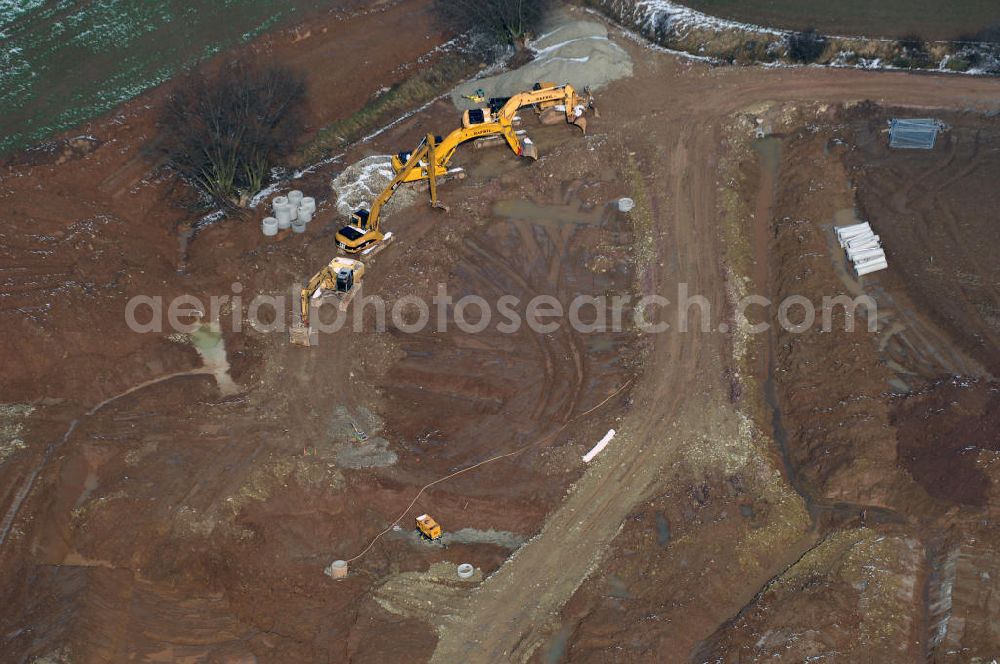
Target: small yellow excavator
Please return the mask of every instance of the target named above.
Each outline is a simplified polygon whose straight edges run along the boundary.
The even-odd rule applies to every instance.
[[[338,309],[345,311],[358,291],[358,287],[365,274],[365,267],[363,262],[343,257],[335,257],[330,263],[314,275],[301,290],[300,299],[300,323],[293,325],[290,332],[290,343],[302,346],[311,346],[309,326],[312,301],[332,294],[339,299]]]
[[[391,237],[381,232],[380,217],[382,208],[402,183],[422,179],[413,175],[430,163],[436,163],[437,143],[436,137],[429,134],[414,151],[410,152],[404,164],[399,168],[391,181],[373,202],[370,209],[360,209],[354,212],[348,225],[339,230],[335,237],[338,247],[345,252],[352,254],[360,252],[371,253],[385,246],[383,240],[387,240]],[[428,169],[432,207],[448,209],[437,201],[437,169]]]

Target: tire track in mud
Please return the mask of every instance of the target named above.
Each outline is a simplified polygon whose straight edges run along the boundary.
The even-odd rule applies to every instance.
[[[582,393],[585,378],[583,357],[579,347],[579,341],[573,333],[569,326],[561,324],[557,332],[566,339],[566,345],[571,355],[574,368],[574,377],[567,400],[555,408],[561,422],[567,422],[576,410]],[[502,255],[469,239],[466,244],[497,269],[502,271],[520,287],[529,299],[534,298],[542,294],[522,275],[512,268]],[[551,335],[532,334],[529,330],[529,335],[544,348],[548,386],[541,394],[534,419],[539,419],[544,413],[550,402],[556,378],[554,342]],[[561,259],[547,261],[550,266],[548,277],[553,288],[558,292],[558,282],[561,271]],[[539,251],[533,252],[541,258],[543,253],[533,233],[522,233],[522,237],[531,236],[533,247]],[[567,233],[565,240],[560,246],[568,246],[571,233]],[[524,224],[514,224],[521,228]]]
[[[552,353],[547,338],[541,335],[527,334],[543,359],[542,368],[543,372],[539,394],[530,418],[538,421],[547,407],[555,380],[555,365]],[[464,261],[461,266],[485,287],[498,297],[505,294],[484,268],[471,261]],[[465,241],[466,246],[480,256],[495,266],[499,263],[503,265],[503,260],[497,260],[473,240],[468,237]],[[527,287],[519,275],[514,274],[517,283],[527,292]]]
[[[555,354],[551,347],[552,343],[548,335],[533,334],[530,330],[526,333],[538,349],[543,359],[543,377],[535,407],[532,413],[532,419],[536,420],[540,419],[548,407],[553,394],[556,377]],[[478,243],[473,238],[466,238],[465,245],[497,269],[503,272],[519,286],[524,293],[532,297],[536,294],[534,290],[523,276],[509,267],[502,256],[498,256]],[[498,296],[504,294],[494,284],[494,290]],[[485,278],[484,274],[480,273],[480,278]]]
[[[669,454],[654,461],[642,451],[648,444],[652,450],[686,395],[683,383],[703,360],[703,345],[699,334],[667,334],[657,338],[654,364],[672,369],[648,372],[635,391],[644,393],[644,403],[635,409],[650,416],[635,418],[615,440],[614,446],[597,459],[572,489],[568,497],[548,519],[540,534],[528,543],[457,610],[455,621],[439,625],[440,640],[431,662],[471,662],[526,661],[544,641],[549,621],[583,582],[619,530],[623,519],[654,482]],[[712,236],[696,237],[693,226],[676,222],[692,218],[683,212],[699,215],[699,202],[688,192],[676,191],[671,204],[685,209],[669,216],[675,240],[672,246],[665,243],[665,234],[659,237],[659,255],[675,253],[679,271],[687,273],[692,281],[701,282],[712,269],[714,258]],[[465,637],[486,623],[494,627],[486,633],[478,632],[479,642]],[[680,253],[679,246],[702,248],[696,253]],[[680,151],[680,165],[686,164],[686,152]],[[677,187],[684,188],[676,178]]]
[[[653,367],[632,392],[637,405],[644,402],[650,414],[628,420],[622,435],[605,454],[614,454],[617,465],[609,469],[607,458],[588,470],[534,538],[455,610],[453,619],[438,625],[440,638],[431,662],[526,661],[542,642],[547,625],[585,579],[619,529],[621,520],[643,492],[623,485],[641,480],[655,481],[654,465],[643,454],[643,442],[653,445],[666,424],[698,405],[689,395],[690,378],[706,368],[719,343],[696,331],[686,334],[660,335],[647,365]],[[669,198],[653,202],[657,220],[669,227],[658,239],[658,259],[698,287],[715,305],[725,301],[724,283],[718,277],[719,257],[714,160],[708,158],[719,149],[719,128],[728,116],[755,103],[795,101],[841,103],[869,98],[884,102],[890,95],[896,103],[933,108],[954,105],[953,97],[942,94],[944,88],[963,91],[962,104],[969,107],[995,108],[996,82],[903,76],[805,68],[792,70],[717,70],[692,76],[674,75],[668,85],[654,87],[624,114],[612,108],[603,115],[626,126],[645,113],[645,127],[638,132],[646,142],[670,146],[666,178],[674,183]],[[719,607],[720,626],[741,607]],[[653,131],[670,132],[673,140],[658,140]],[[751,589],[742,596],[751,598],[761,589]]]
[[[213,369],[206,367],[201,367],[194,369],[177,372],[149,380],[134,386],[97,404],[77,418],[71,421],[63,437],[49,444],[41,457],[13,497],[12,501],[0,523],[0,548],[4,544],[25,500],[30,493],[38,477],[47,465],[52,456],[64,446],[72,437],[81,421],[89,418],[108,405],[140,390],[178,378],[188,376],[211,376],[215,373]]]

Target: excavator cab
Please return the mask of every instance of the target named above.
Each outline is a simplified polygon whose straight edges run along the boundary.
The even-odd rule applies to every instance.
[[[409,150],[405,152],[400,152],[392,156],[392,165],[395,172],[397,173],[402,170],[412,154]]]
[[[351,218],[351,225],[355,226],[361,229],[367,229],[370,216],[370,211],[366,209],[362,208],[354,212]]]
[[[463,114],[463,127],[468,128],[478,125],[489,123],[494,121],[492,112],[487,108],[476,108],[467,110]]]
[[[339,293],[348,293],[354,288],[354,271],[347,267],[342,267],[337,270],[336,279],[336,291]]]
[[[398,173],[402,171],[412,155],[414,151],[402,151],[392,156],[391,162],[395,173]],[[440,145],[444,139],[440,136],[435,136],[435,145]],[[426,137],[417,147],[418,150],[426,144]],[[421,161],[422,171],[426,171],[425,163]]]
[[[319,300],[328,294],[339,298],[339,309],[344,312],[357,292],[356,287],[365,275],[365,265],[360,261],[339,256],[334,258],[305,284],[300,292],[300,321],[291,327],[289,340],[292,345],[307,346],[313,345],[309,325],[313,300]]]
[[[367,230],[357,226],[353,224],[340,229],[336,235],[336,242],[339,248],[347,253],[352,254],[358,253],[364,250],[374,243],[381,241],[384,237],[383,233],[376,229]],[[352,217],[352,221],[356,218],[357,217]]]
[[[383,234],[377,229],[370,228],[370,211],[362,208],[355,211],[351,218],[351,223],[337,231],[335,239],[338,247],[347,253],[357,253],[364,250],[370,245],[383,239]]]

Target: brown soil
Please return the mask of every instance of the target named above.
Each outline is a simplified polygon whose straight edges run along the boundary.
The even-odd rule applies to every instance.
[[[238,395],[226,395],[204,374],[195,348],[162,335],[129,333],[121,319],[131,294],[228,294],[283,293],[330,258],[337,220],[327,189],[339,161],[295,182],[322,205],[307,234],[263,241],[255,219],[210,225],[183,248],[177,236],[191,218],[168,204],[171,183],[144,158],[160,89],[87,129],[99,142],[8,165],[0,195],[14,214],[3,235],[4,401],[35,404],[18,436],[24,444],[2,463],[0,569],[4,576],[0,647],[10,661],[178,661],[267,662],[748,660],[777,655],[796,659],[843,651],[847,660],[967,659],[995,651],[997,615],[989,596],[1000,571],[989,523],[995,501],[991,482],[960,495],[927,472],[936,456],[931,443],[961,421],[983,477],[992,478],[996,399],[986,379],[960,395],[947,383],[905,399],[891,395],[895,377],[915,391],[924,384],[890,366],[885,337],[926,349],[928,339],[952,340],[944,318],[956,310],[913,303],[900,266],[864,283],[897,303],[878,334],[812,334],[764,339],[707,331],[657,335],[552,333],[376,332],[370,310],[359,333],[345,329],[309,350],[289,347],[283,334],[223,331]],[[469,177],[442,187],[449,214],[415,205],[389,219],[400,240],[370,263],[365,289],[393,301],[408,295],[430,296],[444,282],[454,297],[551,294],[564,303],[577,294],[660,293],[673,300],[682,281],[729,320],[732,295],[756,286],[774,295],[845,289],[828,235],[835,212],[854,205],[851,161],[830,140],[849,136],[857,116],[812,105],[875,98],[898,105],[990,107],[1000,91],[997,81],[820,70],[711,69],[616,38],[636,60],[636,76],[599,92],[600,115],[584,139],[570,127],[526,125],[544,155],[537,163],[518,163],[504,150],[461,153]],[[408,27],[427,18],[427,2],[403,2],[378,14],[329,23],[329,36],[274,49],[307,65],[323,89],[352,89],[350,102],[331,93],[326,121],[345,116],[400,73],[396,65],[441,43]],[[332,559],[354,557],[399,516],[423,485],[474,462],[536,443],[523,453],[433,487],[403,516],[403,531],[425,510],[450,530],[508,531],[531,540],[513,555],[501,543],[436,545],[390,530],[336,583],[321,572]],[[343,163],[410,144],[456,112],[442,101],[345,155]],[[779,171],[769,172],[750,149],[751,119],[759,114],[785,136]],[[437,562],[471,562],[489,577],[474,590],[427,572]],[[497,202],[526,200],[598,223],[542,220]],[[946,361],[972,369],[992,361],[974,343],[958,339]],[[620,434],[589,467],[579,457],[612,426]],[[601,208],[625,194],[638,204],[629,219]],[[329,67],[324,54],[334,40],[354,67]],[[381,460],[370,468],[345,464],[344,450]],[[872,222],[895,253],[890,226],[871,208]],[[932,411],[945,400],[962,402],[961,416]],[[371,43],[397,46],[363,62]],[[99,407],[103,400],[176,372]],[[355,440],[352,423],[370,435],[368,444]],[[4,411],[5,437],[18,419]],[[950,275],[962,254],[941,266]]]
[[[932,496],[953,502],[981,506],[986,504],[990,496],[992,483],[987,468],[994,462],[1000,449],[1000,386],[962,379],[951,379],[940,383],[919,394],[900,400],[894,412],[900,462],[921,486]]]

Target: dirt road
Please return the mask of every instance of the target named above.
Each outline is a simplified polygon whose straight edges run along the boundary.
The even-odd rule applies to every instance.
[[[118,314],[130,294],[228,293],[235,280],[249,293],[281,293],[329,260],[338,219],[331,209],[329,181],[341,164],[296,182],[322,206],[308,234],[262,240],[255,219],[217,224],[177,252],[184,212],[164,206],[169,183],[152,175],[140,152],[152,135],[152,114],[140,107],[162,91],[89,128],[96,140],[13,164],[0,194],[12,209],[1,315],[23,326],[0,350],[10,365],[3,399],[37,405],[32,416],[0,430],[12,451],[2,463],[4,531],[0,560],[5,579],[0,645],[17,662],[72,653],[74,661],[411,661],[423,653],[441,662],[527,661],[560,625],[561,611],[604,558],[662,554],[665,544],[619,551],[615,536],[633,525],[645,499],[670,493],[677,468],[714,469],[742,502],[724,505],[729,516],[752,525],[781,510],[745,490],[731,471],[747,460],[746,429],[729,373],[732,335],[693,330],[637,342],[631,335],[457,333],[341,332],[308,351],[289,348],[280,334],[225,333],[225,348],[240,395],[226,395],[204,377],[156,378],[198,369],[198,355],[184,339],[129,334]],[[728,319],[722,218],[726,124],[734,112],[769,101],[839,102],[864,99],[927,107],[1000,109],[1000,83],[991,80],[813,69],[715,69],[646,49],[618,35],[636,63],[635,76],[598,92],[599,117],[585,139],[560,127],[530,128],[545,156],[529,165],[504,152],[475,151],[459,156],[470,177],[442,190],[454,212],[446,215],[414,205],[386,221],[401,240],[371,263],[366,287],[388,299],[433,294],[436,284],[483,296],[628,292],[633,288],[675,299],[679,284],[707,298],[717,323]],[[360,20],[380,37],[341,24],[298,45],[286,44],[313,73],[323,104],[355,92],[339,109],[314,108],[316,123],[335,121],[411,70],[393,64],[436,46],[407,24],[428,24],[427,2],[415,1]],[[680,543],[694,512],[677,509],[671,526],[648,514],[673,554],[698,549],[704,557],[672,559],[693,588],[675,623],[647,623],[657,638],[677,638],[684,653],[739,613],[771,578],[816,542],[797,531],[759,556],[783,547],[752,576],[720,568],[733,559],[728,531],[699,530]],[[549,443],[478,474],[469,473],[423,494],[414,509],[433,513],[447,528],[503,531],[532,540],[509,561],[502,545],[455,543],[445,550],[391,532],[351,566],[351,577],[337,583],[321,575],[331,558],[351,558],[387,527],[425,483],[556,430],[625,384],[630,388]],[[431,607],[440,639],[427,626],[425,593],[410,616],[370,600],[390,581],[418,577],[440,561],[473,563],[491,577],[478,589],[452,588]],[[427,131],[455,120],[454,108],[441,102],[346,155],[344,163],[413,145]],[[585,471],[579,456],[613,425],[621,433]],[[96,403],[125,392],[77,426],[45,464],[47,448]],[[622,194],[636,198],[635,228],[606,204]],[[365,64],[360,42],[404,40]],[[677,491],[702,506],[706,490],[686,485]],[[328,67],[329,58],[352,58],[350,69]],[[36,251],[40,262],[13,263]]]
[[[718,357],[725,352],[724,335],[692,329],[689,333],[657,335],[654,351],[621,434],[576,484],[541,532],[440,625],[440,640],[432,662],[527,661],[552,630],[559,611],[601,559],[624,519],[666,469],[682,461],[678,452],[684,439],[735,435],[734,416],[725,403],[728,388]],[[718,210],[716,156],[723,123],[734,113],[763,102],[846,102],[870,99],[885,103],[929,108],[1000,109],[1000,81],[957,77],[896,75],[822,69],[767,70],[755,69],[709,69],[629,45],[638,64],[635,78],[615,84],[603,92],[602,117],[599,131],[617,132],[645,167],[646,204],[655,216],[656,264],[666,268],[653,270],[656,291],[673,301],[677,282],[687,282],[691,292],[705,295],[718,312],[725,307],[725,285],[718,258],[723,254]],[[718,608],[720,622],[736,612],[757,588],[734,590],[732,606]]]

